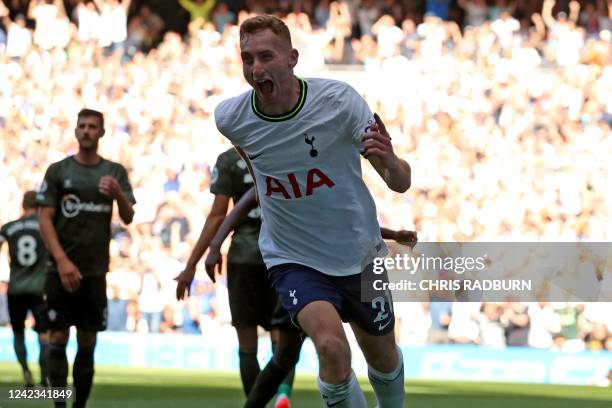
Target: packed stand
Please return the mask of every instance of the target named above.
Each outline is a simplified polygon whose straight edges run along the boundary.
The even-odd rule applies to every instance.
[[[137,0],[56,1],[9,1],[0,10],[3,27],[0,31],[0,183],[3,187],[0,224],[18,217],[22,192],[40,185],[47,165],[75,152],[74,118],[83,105],[106,112],[107,132],[101,143],[101,155],[126,164],[138,203],[134,223],[126,228],[116,221],[111,248],[111,271],[108,275],[109,331],[207,333],[230,322],[225,280],[214,285],[200,272],[187,302],[174,301],[175,277],[182,269],[211,205],[210,172],[218,154],[229,147],[216,129],[212,113],[218,101],[248,89],[242,78],[237,25],[251,12],[278,12],[291,27],[295,47],[300,51],[299,74],[332,76],[352,82],[385,121],[393,139],[396,152],[406,158],[413,168],[413,186],[404,196],[382,189],[375,171],[364,165],[365,178],[375,198],[381,224],[396,229],[417,229],[421,241],[521,240],[536,241],[610,241],[612,198],[609,178],[612,72],[610,65],[610,6],[602,1],[572,3],[563,11],[554,2],[508,1],[424,1],[271,2],[249,1],[249,12],[211,1],[180,0],[186,27],[178,33],[170,30],[179,19]],[[612,350],[612,325],[608,304],[493,304],[433,302],[396,304],[400,341],[406,344],[465,343],[499,347],[523,345],[560,350]],[[0,284],[0,322],[6,323],[4,287]],[[2,255],[2,278],[8,278],[6,255]]]

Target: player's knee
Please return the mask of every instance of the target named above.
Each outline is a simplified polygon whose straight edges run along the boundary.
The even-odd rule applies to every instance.
[[[341,364],[348,361],[350,366],[350,348],[346,339],[339,335],[333,333],[327,334],[327,333],[320,336],[315,341],[316,350],[320,357],[319,359]]]
[[[293,345],[288,345],[278,344],[275,351],[274,355],[274,359],[276,364],[282,367],[290,369],[297,363],[299,356],[299,352],[300,348]]]
[[[69,332],[67,331],[51,331],[49,334],[49,342],[54,345],[64,345],[68,342]]]
[[[389,372],[394,370],[397,366],[399,357],[395,341],[387,341],[379,343],[381,344],[372,350],[364,350],[365,357],[369,366],[381,372]]]
[[[77,334],[77,341],[79,348],[89,349],[93,349],[94,348],[96,344],[97,334],[96,332],[84,332],[78,331]]]

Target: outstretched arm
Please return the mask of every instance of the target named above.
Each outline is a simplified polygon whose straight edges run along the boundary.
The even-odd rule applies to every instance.
[[[220,274],[222,264],[222,259],[220,249],[223,242],[229,234],[237,225],[241,221],[247,216],[250,210],[257,206],[256,193],[255,187],[251,187],[241,198],[235,205],[233,209],[223,221],[216,233],[210,242],[208,254],[205,261],[205,267],[208,275],[214,283],[215,267]]]
[[[191,253],[184,270],[175,280],[177,281],[176,297],[180,301],[185,295],[185,291],[188,290],[194,277],[197,264],[204,254],[212,238],[225,218],[229,204],[230,197],[222,194],[216,194],[211,210],[207,217],[203,228],[196,244]]]

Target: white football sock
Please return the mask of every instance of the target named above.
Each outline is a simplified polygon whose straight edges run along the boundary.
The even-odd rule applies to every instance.
[[[364,394],[360,387],[354,372],[351,370],[351,375],[346,382],[339,384],[330,384],[325,382],[318,378],[317,382],[324,402],[326,407],[343,408],[367,408],[367,403]]]
[[[368,376],[375,393],[378,404],[378,408],[402,408],[403,404],[405,392],[404,387],[404,373],[403,356],[400,348],[396,346],[398,354],[398,365],[391,373],[383,373],[368,366]]]

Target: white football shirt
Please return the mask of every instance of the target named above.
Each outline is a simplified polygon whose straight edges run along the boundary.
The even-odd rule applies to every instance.
[[[348,84],[336,80],[299,78],[301,89],[300,99],[290,113],[280,116],[267,116],[256,110],[254,90],[220,102],[215,111],[215,120],[219,131],[235,145],[243,149],[250,158],[255,176],[263,221],[259,239],[259,246],[267,267],[288,263],[296,263],[308,266],[328,275],[343,276],[361,273],[374,257],[387,255],[387,248],[380,234],[375,204],[362,178],[360,155],[361,136],[373,121],[372,113],[363,98]]]

